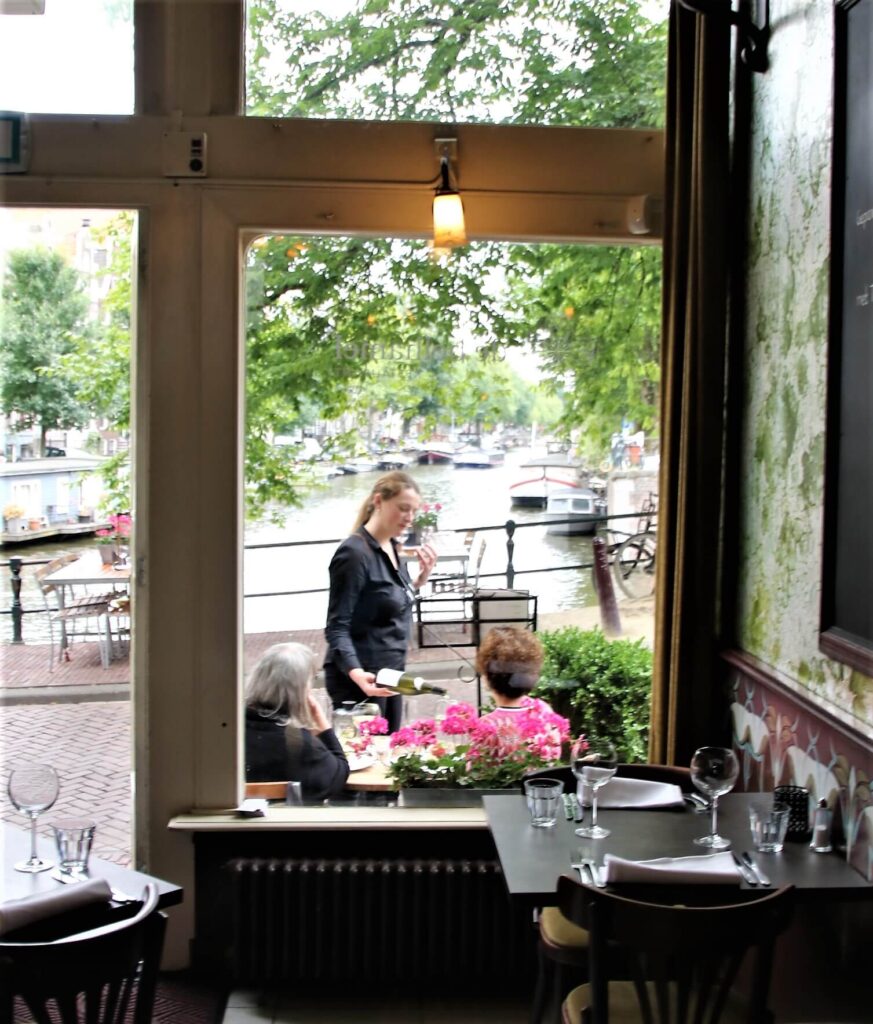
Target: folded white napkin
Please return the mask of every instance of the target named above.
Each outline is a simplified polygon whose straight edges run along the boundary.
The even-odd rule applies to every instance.
[[[625,882],[679,884],[739,884],[740,878],[735,864],[729,852],[674,858],[663,858],[646,861],[632,861],[607,853],[604,858],[603,877],[606,882]]]
[[[104,879],[94,879],[72,885],[64,885],[55,890],[37,894],[0,904],[0,935],[40,921],[93,903],[108,902],[111,898],[110,884]]]
[[[684,802],[681,789],[678,785],[639,779],[615,777],[598,791],[598,808],[645,808],[683,806]],[[584,806],[591,806],[591,789],[580,781],[578,788],[578,797]]]

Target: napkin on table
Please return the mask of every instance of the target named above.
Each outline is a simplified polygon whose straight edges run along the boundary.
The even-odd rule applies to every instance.
[[[107,902],[111,899],[111,891],[109,883],[104,879],[93,879],[86,882],[63,886],[59,889],[36,894],[0,904],[0,935],[94,903]]]
[[[739,884],[740,878],[731,854],[725,851],[720,853],[674,858],[662,858],[645,861],[632,861],[607,853],[604,858],[603,877],[607,883],[618,882],[679,884]]]
[[[598,793],[598,808],[646,808],[684,806],[683,795],[679,785],[639,779],[614,777],[609,783],[601,788]],[[591,789],[580,781],[578,788],[578,796],[584,806],[591,806]]]

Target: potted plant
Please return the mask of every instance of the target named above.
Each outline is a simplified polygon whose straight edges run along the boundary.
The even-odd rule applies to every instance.
[[[125,513],[109,515],[109,527],[101,529],[96,531],[96,537],[103,564],[113,564],[118,561],[126,561],[127,551],[129,547],[132,522],[131,517]]]
[[[3,508],[3,514],[5,525],[5,532],[10,533],[21,533],[25,528],[25,508],[16,502],[10,502]]]
[[[560,763],[563,746],[568,736],[569,722],[539,701],[530,698],[529,707],[512,718],[480,716],[472,705],[461,703],[449,705],[442,723],[426,718],[416,720],[391,735],[389,742],[391,758],[387,773],[402,791],[403,803],[476,803],[483,791],[502,790],[515,786],[528,773]],[[366,751],[384,719],[373,719],[353,748],[358,753]]]
[[[429,504],[424,502],[420,507],[413,521],[412,527],[406,541],[413,546],[421,544],[427,532],[435,532],[438,525],[438,515],[442,507],[440,503]]]
[[[642,640],[608,639],[599,629],[585,630],[572,626],[538,633],[546,654],[538,685],[532,692],[547,701],[557,712],[569,718],[572,735],[593,732],[612,741],[622,761],[630,763],[646,760],[648,752],[648,735],[652,679],[652,653]]]

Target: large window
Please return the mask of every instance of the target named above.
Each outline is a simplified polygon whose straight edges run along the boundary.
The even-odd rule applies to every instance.
[[[247,39],[247,113],[262,116],[615,127],[654,127],[662,125],[666,3],[634,0],[487,0],[474,6],[454,0],[389,0],[378,5],[361,0],[248,0]]]

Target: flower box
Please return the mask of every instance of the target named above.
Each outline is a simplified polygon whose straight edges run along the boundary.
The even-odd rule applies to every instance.
[[[407,807],[473,807],[481,805],[482,797],[488,795],[498,795],[516,792],[516,788],[510,787],[499,789],[467,787],[441,788],[435,787],[408,787],[400,790],[398,802],[398,806]]]

